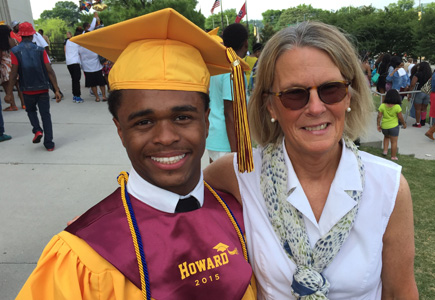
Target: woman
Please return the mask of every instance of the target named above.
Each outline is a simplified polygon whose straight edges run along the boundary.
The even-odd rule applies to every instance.
[[[371,87],[371,73],[372,71],[369,62],[368,63],[369,58],[368,53],[365,53],[361,55],[361,67],[363,72],[366,77],[368,82],[368,86]]]
[[[403,69],[404,64],[402,60],[399,56],[393,56],[390,62],[390,65],[388,69],[388,75],[386,78],[387,82],[391,82],[391,87],[387,90],[389,91],[390,89],[394,89],[400,92],[407,90],[409,79],[408,75],[404,68]],[[403,96],[400,97],[403,99]]]
[[[385,87],[386,83],[386,78],[388,74],[388,68],[390,64],[391,56],[390,54],[386,53],[383,56],[381,63],[379,65],[378,69],[378,73],[380,74],[377,85],[377,91],[383,95],[386,91]]]
[[[105,90],[105,85],[106,83],[102,71],[103,67],[100,62],[98,54],[95,53],[83,47],[79,46],[79,51],[81,66],[85,74],[85,87],[90,87],[92,91],[96,98],[95,101],[100,103],[100,98],[97,90],[97,86],[99,86],[103,98],[102,101],[107,101]]]
[[[205,172],[206,179],[215,187],[230,192],[243,201],[246,231],[250,260],[257,279],[259,299],[298,299],[299,295],[311,295],[313,299],[396,299],[419,299],[413,272],[414,244],[412,202],[409,188],[399,165],[358,150],[351,141],[365,130],[374,110],[370,93],[354,49],[342,33],[334,27],[317,22],[305,22],[296,26],[283,29],[268,41],[259,64],[255,89],[249,103],[249,116],[253,137],[262,146],[254,152],[254,173],[236,173],[232,155],[228,155],[210,165]]]
[[[10,75],[12,65],[10,53],[10,49],[18,44],[16,40],[11,38],[10,35],[11,29],[6,25],[0,25],[0,82],[5,92],[9,82],[9,73]],[[4,111],[17,111],[18,109],[15,103],[14,97],[12,93],[12,99],[9,107],[5,108]],[[24,101],[22,93],[19,89],[18,83],[14,86],[16,86],[23,110],[25,108]]]
[[[420,128],[425,125],[427,106],[430,101],[430,97],[427,93],[420,92],[415,95],[414,101],[415,115],[416,122],[411,126],[415,127]],[[424,85],[432,76],[432,72],[429,63],[425,62],[421,62],[418,67],[417,71],[412,78],[409,90],[414,90],[415,85],[417,84],[417,91],[420,91]]]

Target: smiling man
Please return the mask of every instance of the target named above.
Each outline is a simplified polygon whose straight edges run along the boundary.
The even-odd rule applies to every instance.
[[[208,90],[210,76],[230,71],[224,47],[174,10],[167,9],[130,20],[73,38],[75,42],[115,62],[109,76],[112,92],[108,101],[119,136],[132,164],[130,174],[122,173],[118,178],[121,187],[91,209],[51,240],[43,252],[36,268],[16,299],[247,299],[255,299],[255,288],[251,285],[252,271],[247,259],[241,207],[231,195],[215,191],[203,181],[201,162],[208,130],[209,99]],[[142,28],[133,32],[128,28]]]

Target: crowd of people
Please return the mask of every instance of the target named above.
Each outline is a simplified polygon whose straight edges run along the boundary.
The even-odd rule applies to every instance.
[[[16,299],[293,299],[419,299],[414,275],[414,236],[411,192],[398,164],[359,150],[353,141],[367,130],[374,107],[369,84],[371,72],[364,68],[366,57],[361,61],[354,47],[338,28],[319,22],[304,22],[281,30],[263,46],[257,44],[258,58],[242,60],[248,51],[247,31],[241,24],[233,24],[224,29],[221,41],[204,32],[173,9],[165,9],[98,30],[89,30],[93,24],[78,29],[65,45],[75,101],[80,97],[80,66],[86,73],[86,86],[93,88],[97,101],[103,66],[98,56],[116,62],[108,75],[111,91],[107,100],[118,134],[132,164],[130,173],[122,172],[118,178],[120,188],[72,222],[49,242],[32,273]],[[399,90],[404,86],[401,63],[395,59],[385,60],[378,62],[378,90],[388,91],[379,110],[378,127],[384,134],[384,155],[391,141],[393,161],[398,159],[392,145],[397,144],[396,125],[399,119],[406,128],[401,112]],[[218,152],[234,152],[233,144],[244,138],[238,125],[229,137],[226,117],[234,123],[246,125],[248,118],[254,142],[259,146],[244,145],[245,162],[233,153],[222,155]],[[18,33],[25,32],[22,42],[10,51],[19,59],[12,69],[6,100],[11,101],[10,91],[17,76],[13,71],[24,67],[17,50],[31,43],[32,26],[22,23]],[[209,149],[213,123],[216,118],[224,118],[220,125],[228,139],[228,150]],[[49,79],[44,78],[44,98],[50,81],[60,102],[61,96],[44,49],[33,45],[45,60],[40,70],[46,70]],[[234,94],[249,83],[237,72],[250,70],[249,64],[253,65],[250,77],[255,79],[247,104]],[[216,152],[210,165],[202,172],[201,159],[206,148]],[[417,80],[407,80],[410,87],[427,78],[423,63],[413,75]],[[29,114],[31,103],[24,92],[25,107]],[[24,87],[28,87],[25,72],[19,72]],[[421,105],[428,100],[421,95]],[[128,30],[139,26],[145,30]]]
[[[32,127],[32,131],[35,135],[31,142],[39,143],[45,131],[44,146],[50,151],[54,150],[51,117],[49,111],[49,102],[44,101],[48,93],[44,82],[35,87],[33,82],[29,87],[25,87],[23,82],[30,77],[35,78],[37,74],[44,74],[43,78],[48,79],[48,87],[55,93],[54,97],[58,102],[65,97],[50,74],[55,74],[51,67],[50,54],[50,41],[48,36],[44,35],[44,31],[40,28],[37,33],[33,28],[29,29],[28,22],[13,21],[10,25],[0,24],[0,49],[1,53],[0,76],[0,82],[6,95],[4,101],[10,105],[1,111],[18,111],[12,88],[15,88],[20,99],[22,109],[26,110]],[[91,95],[95,96],[95,102],[107,101],[106,90],[106,84],[108,87],[108,75],[114,63],[97,54],[69,40],[72,36],[71,32],[67,32],[67,37],[64,43],[64,48],[67,68],[71,76],[73,100],[74,104],[85,102],[81,96],[80,80],[82,69],[85,76],[85,87],[90,88]],[[41,56],[43,63],[37,66],[36,73],[32,74],[31,67],[24,68],[23,62],[19,63],[21,52],[15,60],[14,48],[21,46],[24,36],[30,31],[24,32],[24,25],[32,32],[31,43],[39,48],[26,48],[29,54],[41,50],[40,54],[36,55],[35,58]],[[91,23],[86,23],[76,28],[74,36],[90,32],[104,26],[96,11]],[[0,142],[10,140],[12,136],[5,134],[3,117],[0,112]],[[43,99],[36,99],[30,100],[30,95],[44,94]],[[43,128],[39,124],[36,107],[39,107]],[[10,82],[14,82],[14,87],[10,86]],[[60,93],[60,100],[55,94]],[[14,65],[19,67],[14,71]],[[26,43],[29,38],[25,38]],[[10,79],[11,73],[13,78]]]
[[[430,103],[429,118],[435,118],[435,86],[431,84],[435,78],[432,76],[433,72],[430,65],[427,61],[419,61],[414,58],[408,58],[406,62],[400,56],[396,55],[392,56],[388,53],[383,53],[377,59],[374,64],[372,74],[374,80],[370,80],[372,84],[376,86],[377,92],[381,94],[381,102],[384,102],[385,93],[392,89],[399,91],[401,100],[399,104],[401,105],[404,98],[408,91],[413,93],[407,95],[409,101],[411,105],[410,115],[415,118],[415,122],[411,127],[420,128],[425,126],[427,118],[427,111]],[[435,131],[434,122],[429,130],[424,134],[431,139],[434,139],[433,134]],[[399,133],[398,127],[395,133]],[[392,129],[386,128],[382,127],[382,129]],[[423,88],[427,85],[427,89]],[[392,126],[391,124],[386,126]]]

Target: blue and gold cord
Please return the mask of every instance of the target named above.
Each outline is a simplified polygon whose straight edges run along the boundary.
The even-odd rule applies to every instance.
[[[138,263],[140,278],[142,295],[144,300],[151,300],[151,295],[149,277],[142,240],[131,202],[126,188],[126,184],[128,180],[128,173],[122,171],[118,177],[118,182],[121,187],[121,196],[129,227],[133,241],[136,256]],[[214,196],[221,205],[232,223],[238,236],[242,249],[245,260],[249,262],[249,259],[247,251],[246,242],[241,229],[229,207],[221,197],[204,181],[204,184],[207,188]]]
[[[142,295],[144,300],[151,300],[151,296],[149,278],[141,236],[139,230],[132,206],[126,187],[126,183],[128,180],[128,174],[122,171],[118,177],[118,182],[121,187],[121,195],[123,204],[127,218],[128,223],[132,237],[137,260],[139,269],[140,278]]]
[[[248,252],[247,251],[246,242],[244,236],[240,227],[232,212],[229,207],[225,202],[217,193],[208,183],[204,181],[204,184],[207,188],[214,196],[221,205],[227,214],[236,231],[237,234],[240,242],[245,260],[249,262]]]

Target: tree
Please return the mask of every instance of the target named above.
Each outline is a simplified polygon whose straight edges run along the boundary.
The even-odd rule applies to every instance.
[[[108,5],[108,8],[101,13],[101,18],[104,18],[104,24],[108,25],[136,17],[169,7],[174,9],[198,26],[204,29],[205,17],[200,13],[195,10],[198,0],[152,0],[154,1],[146,0],[108,0],[104,2]]]
[[[45,10],[41,13],[40,18],[45,20],[58,18],[59,19],[65,21],[68,26],[72,26],[78,22],[80,15],[79,8],[74,2],[70,1],[60,1],[55,4],[55,7],[51,10]]]
[[[271,24],[267,23],[264,26],[264,27],[260,34],[260,41],[264,46],[267,42],[276,32]]]
[[[289,8],[282,12],[279,19],[278,24],[278,28],[281,29],[293,24],[299,23],[310,19],[316,18],[317,14],[320,9],[314,9],[311,5],[307,5],[303,4],[296,7]]]
[[[264,25],[269,24],[269,26],[271,26],[274,31],[278,31],[279,30],[278,26],[278,22],[283,11],[284,10],[273,10],[269,9],[262,13],[263,19],[263,23]]]
[[[220,27],[219,32],[219,34],[221,34],[224,28],[230,24],[234,23],[234,21],[237,15],[236,9],[228,9],[223,11],[223,18],[222,17],[221,19],[221,14],[220,9],[218,13],[215,9],[216,13],[209,16],[205,21],[205,29],[210,30],[217,27]],[[222,19],[224,24],[223,29],[222,26]]]
[[[415,31],[416,41],[417,41],[416,52],[417,56],[423,56],[427,59],[433,64],[435,61],[435,28],[433,25],[435,21],[435,5],[432,9],[429,5],[425,10],[420,21],[418,23]]]

